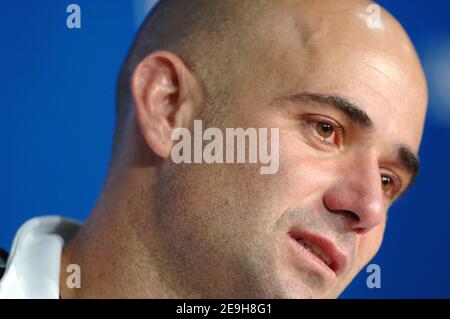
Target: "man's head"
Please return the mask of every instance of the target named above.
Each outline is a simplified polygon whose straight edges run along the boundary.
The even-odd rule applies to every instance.
[[[133,195],[136,201],[148,198],[149,211],[141,211],[143,223],[136,228],[137,238],[150,247],[158,246],[158,256],[153,261],[167,285],[189,297],[337,297],[357,273],[377,252],[382,242],[388,208],[413,180],[418,167],[415,156],[420,146],[427,101],[426,83],[417,55],[405,32],[392,16],[382,9],[377,26],[369,23],[371,2],[363,0],[246,0],[198,1],[168,0],[162,2],[144,24],[123,67],[118,86],[118,118],[112,175],[120,175],[119,170],[136,170],[143,191]],[[275,175],[260,175],[258,164],[174,164],[169,154],[174,145],[170,135],[179,127],[192,128],[194,119],[202,119],[206,127],[229,128],[279,128],[280,168]]]

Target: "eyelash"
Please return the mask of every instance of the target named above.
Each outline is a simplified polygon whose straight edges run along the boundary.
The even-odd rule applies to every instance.
[[[332,120],[326,119],[322,117],[309,115],[304,121],[308,128],[308,129],[315,139],[321,143],[327,146],[333,146],[338,148],[342,147],[344,139],[344,135],[345,131],[343,127]],[[395,174],[391,174],[381,173],[380,176],[380,184],[383,177],[387,177],[393,182],[393,187],[391,191],[385,193],[389,198],[394,199],[399,192],[401,188],[401,183],[399,178]],[[334,140],[338,139],[336,144],[336,142],[331,143],[326,141],[327,140],[319,135],[316,130],[318,124],[324,124],[328,125],[332,128],[334,136]]]

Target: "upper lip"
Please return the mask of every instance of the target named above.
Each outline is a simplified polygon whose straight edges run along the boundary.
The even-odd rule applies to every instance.
[[[298,231],[294,230],[289,233],[291,237],[297,240],[301,238],[305,240],[314,247],[322,252],[322,253],[327,255],[331,262],[328,266],[330,268],[335,272],[336,276],[340,275],[347,267],[348,259],[347,255],[343,251],[339,249],[335,243],[331,240],[325,237],[318,234],[315,234],[304,231]]]

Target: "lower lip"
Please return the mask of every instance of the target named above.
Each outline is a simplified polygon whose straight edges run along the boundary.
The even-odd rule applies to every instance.
[[[288,235],[290,243],[294,250],[296,257],[302,260],[306,260],[310,267],[314,270],[319,273],[328,281],[334,281],[336,278],[336,273],[321,259],[315,255],[306,248],[301,244],[294,238]]]

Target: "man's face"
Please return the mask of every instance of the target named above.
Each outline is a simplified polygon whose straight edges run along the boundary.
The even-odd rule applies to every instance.
[[[423,74],[414,53],[402,32],[386,14],[383,29],[370,30],[357,12],[365,12],[365,6],[342,8],[339,17],[334,16],[332,8],[310,9],[288,1],[273,11],[271,19],[262,19],[256,47],[245,53],[246,71],[239,82],[229,115],[225,121],[214,126],[237,128],[279,128],[280,169],[275,175],[261,175],[256,164],[169,165],[170,177],[164,182],[170,197],[161,208],[161,235],[193,283],[204,290],[206,297],[271,297],[318,298],[337,297],[359,271],[375,254],[381,245],[389,206],[408,185],[412,177],[399,152],[401,144],[417,154],[421,138],[427,97]],[[303,12],[312,19],[304,20],[297,12]],[[264,27],[264,22],[276,27]]]

